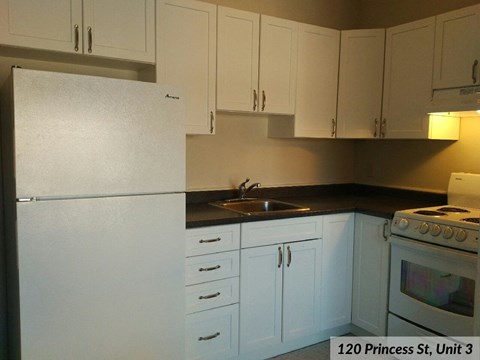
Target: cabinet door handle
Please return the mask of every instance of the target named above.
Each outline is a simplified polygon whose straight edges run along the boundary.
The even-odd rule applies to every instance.
[[[222,293],[219,292],[214,293],[216,294],[203,295],[198,297],[198,299],[202,300],[207,299],[209,299],[217,297]]]
[[[256,111],[258,99],[258,97],[256,89],[254,89],[253,92],[253,111]]]
[[[331,137],[334,137],[336,133],[336,122],[334,118],[332,118],[332,128]]]
[[[214,130],[214,120],[215,120],[213,111],[211,111],[210,114],[210,134],[213,134]]]
[[[217,332],[214,334],[206,336],[202,336],[198,338],[198,341],[205,341],[213,339],[219,336],[220,334],[220,332]]]
[[[212,239],[203,239],[199,240],[199,243],[211,243],[221,241],[221,238],[219,237]]]
[[[278,247],[278,267],[279,269],[282,265],[283,260],[283,256],[281,247]]]
[[[93,38],[92,33],[92,29],[90,26],[87,28],[88,38],[88,53],[92,53],[92,48]]]
[[[384,118],[381,123],[380,128],[380,134],[381,138],[385,138],[386,132],[386,121],[388,121]]]
[[[262,90],[262,106],[261,110],[263,111],[265,110],[266,102],[267,98],[266,100],[266,94],[264,90]]]
[[[378,120],[379,119],[375,118],[374,123],[374,138],[376,138],[378,133],[377,131],[378,127]]]
[[[385,241],[389,240],[388,239],[388,234],[387,234],[389,222],[390,221],[386,220],[385,221],[383,225],[383,230],[382,235]]]
[[[472,76],[473,84],[476,84],[477,82],[477,73],[478,61],[476,58],[472,66]]]
[[[75,24],[74,27],[74,39],[75,45],[74,49],[76,53],[77,52],[79,51],[79,28],[78,24]]]
[[[287,262],[287,266],[288,268],[291,264],[292,260],[292,253],[290,247],[291,246],[287,246],[288,258]]]
[[[221,266],[220,265],[216,265],[216,266],[204,268],[199,268],[199,272],[211,271],[216,270],[221,268]]]

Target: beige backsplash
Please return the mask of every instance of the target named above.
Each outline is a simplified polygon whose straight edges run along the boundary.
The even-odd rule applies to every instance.
[[[252,182],[260,182],[265,186],[305,185],[357,182],[356,183],[440,192],[446,192],[450,172],[465,172],[480,173],[480,118],[463,118],[461,124],[460,141],[399,140],[279,139],[267,138],[267,116],[239,114],[218,114],[217,119],[217,134],[213,136],[187,136],[187,190],[229,189],[235,187],[248,176]]]
[[[262,115],[232,114],[217,114],[216,135],[211,135],[187,136],[187,190],[228,189],[236,186],[248,176],[252,182],[260,182],[265,186],[304,185],[353,182],[354,176],[354,142],[349,140],[273,139],[267,137],[267,129],[268,121],[267,117]]]
[[[461,119],[460,140],[456,141],[401,140],[383,140],[375,141],[357,140],[355,147],[355,181],[359,183],[444,192],[447,190],[449,177],[451,172],[463,172],[480,173],[480,117],[478,118],[465,118]]]

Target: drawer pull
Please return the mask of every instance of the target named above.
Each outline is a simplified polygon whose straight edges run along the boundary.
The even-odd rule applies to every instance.
[[[198,341],[205,341],[213,339],[219,336],[220,334],[220,332],[215,332],[217,333],[207,336],[202,336],[198,338]]]
[[[200,296],[197,298],[201,300],[208,299],[209,299],[217,297],[220,295],[220,292],[216,292],[215,294],[205,295]]]
[[[221,241],[221,238],[219,237],[212,239],[203,239],[199,240],[199,243],[211,243]]]
[[[216,266],[205,268],[200,268],[198,271],[202,272],[207,271],[211,271],[219,269],[221,267],[220,265],[216,265]]]

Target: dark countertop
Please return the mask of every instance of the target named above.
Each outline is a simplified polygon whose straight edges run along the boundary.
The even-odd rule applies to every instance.
[[[310,195],[306,195],[304,191],[298,191],[299,196],[289,191],[288,196],[261,196],[253,195],[264,198],[268,197],[309,207],[310,211],[304,212],[274,213],[255,216],[251,215],[244,215],[231,211],[222,209],[209,204],[208,197],[199,202],[187,203],[186,210],[186,227],[190,228],[247,222],[252,221],[270,220],[303,216],[325,215],[335,213],[350,212],[354,211],[370,215],[386,218],[392,218],[395,211],[403,209],[415,208],[439,205],[443,205],[447,202],[445,195],[403,190],[359,186],[350,184],[348,188],[342,187],[343,191],[312,191]],[[211,197],[210,201],[219,200],[215,197]]]

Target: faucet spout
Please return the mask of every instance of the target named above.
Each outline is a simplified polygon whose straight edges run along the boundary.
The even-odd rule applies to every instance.
[[[241,199],[245,199],[247,193],[251,191],[253,189],[262,185],[259,183],[258,182],[251,185],[247,188],[246,185],[250,180],[248,177],[245,181],[240,184],[238,188],[239,192],[239,198]]]
[[[261,183],[257,182],[251,185],[246,189],[245,194],[249,192],[253,189],[257,187],[261,187]]]

